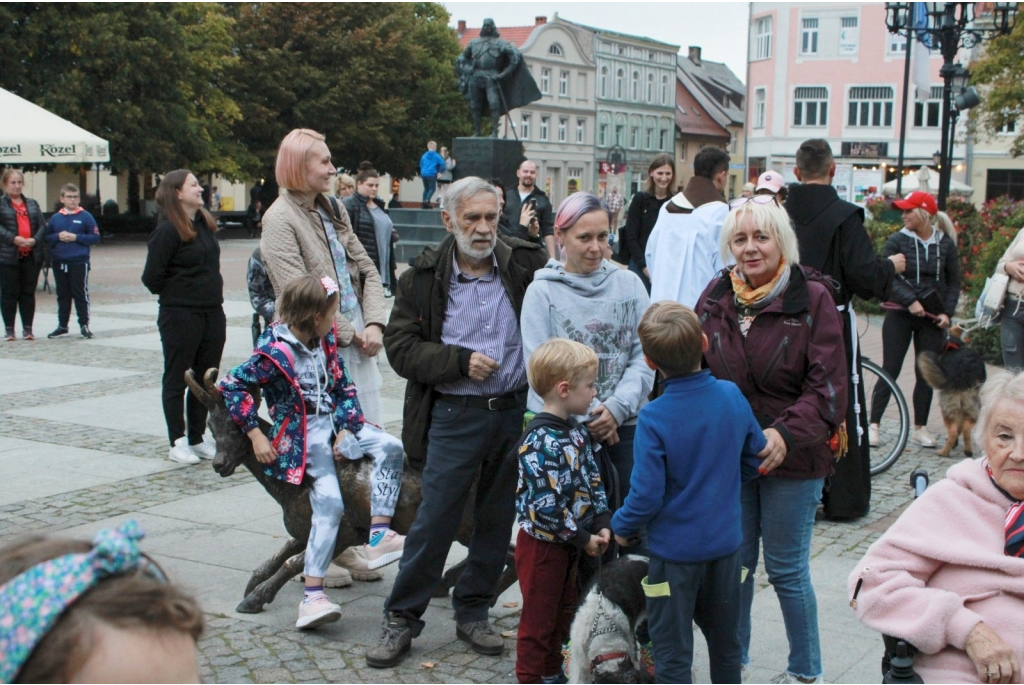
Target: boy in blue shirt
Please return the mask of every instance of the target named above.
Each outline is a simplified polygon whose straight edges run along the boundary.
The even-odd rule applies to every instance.
[[[49,247],[58,303],[58,327],[46,337],[51,339],[68,334],[71,304],[74,299],[81,334],[85,339],[94,337],[89,328],[90,317],[88,291],[88,274],[90,266],[90,246],[100,242],[100,234],[94,217],[79,206],[81,198],[79,188],[73,184],[66,184],[61,188],[60,199],[64,207],[49,219],[44,238]]]
[[[707,639],[713,683],[739,683],[741,679],[741,647],[739,639],[741,569],[738,552],[742,539],[740,496],[741,470],[744,480],[757,476],[758,455],[767,443],[748,403],[735,383],[716,379],[700,366],[708,341],[693,310],[675,302],[663,301],[653,304],[642,317],[638,331],[647,364],[664,375],[663,394],[639,412],[634,449],[634,465],[630,493],[611,521],[616,540],[622,546],[646,527],[651,566],[644,586],[657,682],[691,683],[694,620]]]

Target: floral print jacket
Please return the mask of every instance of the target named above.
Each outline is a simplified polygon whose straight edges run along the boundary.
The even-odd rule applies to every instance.
[[[236,367],[221,379],[219,388],[231,417],[244,433],[258,426],[256,406],[249,388],[259,386],[268,405],[272,426],[269,437],[278,457],[274,462],[263,466],[266,475],[297,485],[301,483],[305,472],[307,447],[306,407],[297,377],[294,354],[288,343],[279,339],[275,324],[267,327],[259,339],[253,356],[246,362]],[[364,426],[364,419],[354,385],[337,353],[336,328],[323,337],[321,343],[326,361],[327,379],[326,395],[331,398],[333,405],[333,424],[336,432],[346,429],[355,434]]]

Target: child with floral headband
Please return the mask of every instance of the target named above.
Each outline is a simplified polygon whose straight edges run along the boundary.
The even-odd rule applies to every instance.
[[[406,538],[389,529],[400,489],[404,452],[401,441],[364,420],[354,386],[337,351],[333,313],[338,310],[339,287],[335,280],[308,275],[297,278],[287,285],[277,301],[276,321],[260,336],[253,358],[230,371],[220,382],[220,388],[231,417],[252,441],[254,452],[266,475],[299,486],[307,476],[312,482],[310,500],[313,512],[311,530],[305,553],[305,590],[296,627],[308,630],[339,619],[342,611],[323,593],[323,579],[334,556],[335,544],[344,507],[334,459],[358,459],[368,454],[374,461],[371,486],[371,538],[364,548],[371,570],[400,559]],[[258,427],[256,405],[248,389],[255,384],[262,388],[273,423],[269,439]]]
[[[90,541],[37,535],[23,537],[0,548],[0,683],[56,682],[163,682],[194,683],[199,682],[197,642],[204,628],[202,611],[196,601],[170,583],[156,564],[140,553],[136,543],[144,536],[134,521],[128,521],[115,530],[102,530]]]

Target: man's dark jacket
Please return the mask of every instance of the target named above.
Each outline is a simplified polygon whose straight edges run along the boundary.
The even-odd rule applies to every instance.
[[[406,453],[415,468],[422,469],[426,460],[431,411],[437,396],[434,386],[468,377],[469,363],[473,350],[440,342],[447,308],[453,258],[456,246],[453,234],[447,236],[438,247],[429,247],[411,261],[411,267],[399,278],[393,311],[383,339],[389,361],[398,375],[407,379],[402,437]],[[502,283],[518,320],[525,292],[537,270],[543,267],[547,260],[547,253],[538,245],[499,235],[494,251]]]
[[[515,231],[512,236],[528,242],[538,242],[543,245],[543,238],[554,235],[554,209],[546,193],[535,186],[531,192],[524,200],[520,199],[518,184],[506,191],[506,200],[503,212],[509,230]],[[536,200],[536,214],[539,224],[539,241],[530,237],[520,226],[520,220],[522,204],[531,200]]]
[[[879,258],[864,227],[864,210],[858,206],[840,199],[833,186],[821,184],[802,184],[791,188],[784,207],[792,218],[798,240],[801,264],[821,272],[839,283],[841,290],[839,304],[847,304],[854,294],[863,299],[889,299],[895,273],[891,260]]]

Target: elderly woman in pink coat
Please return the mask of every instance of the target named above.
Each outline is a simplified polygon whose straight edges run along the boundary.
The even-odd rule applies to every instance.
[[[981,391],[982,407],[975,433],[978,444],[984,446],[984,457],[959,463],[948,469],[947,477],[927,490],[868,551],[847,581],[857,617],[870,628],[908,641],[919,649],[914,667],[926,683],[951,682],[1020,683],[1024,648],[1024,420],[1024,375],[1000,371],[992,375]]]

